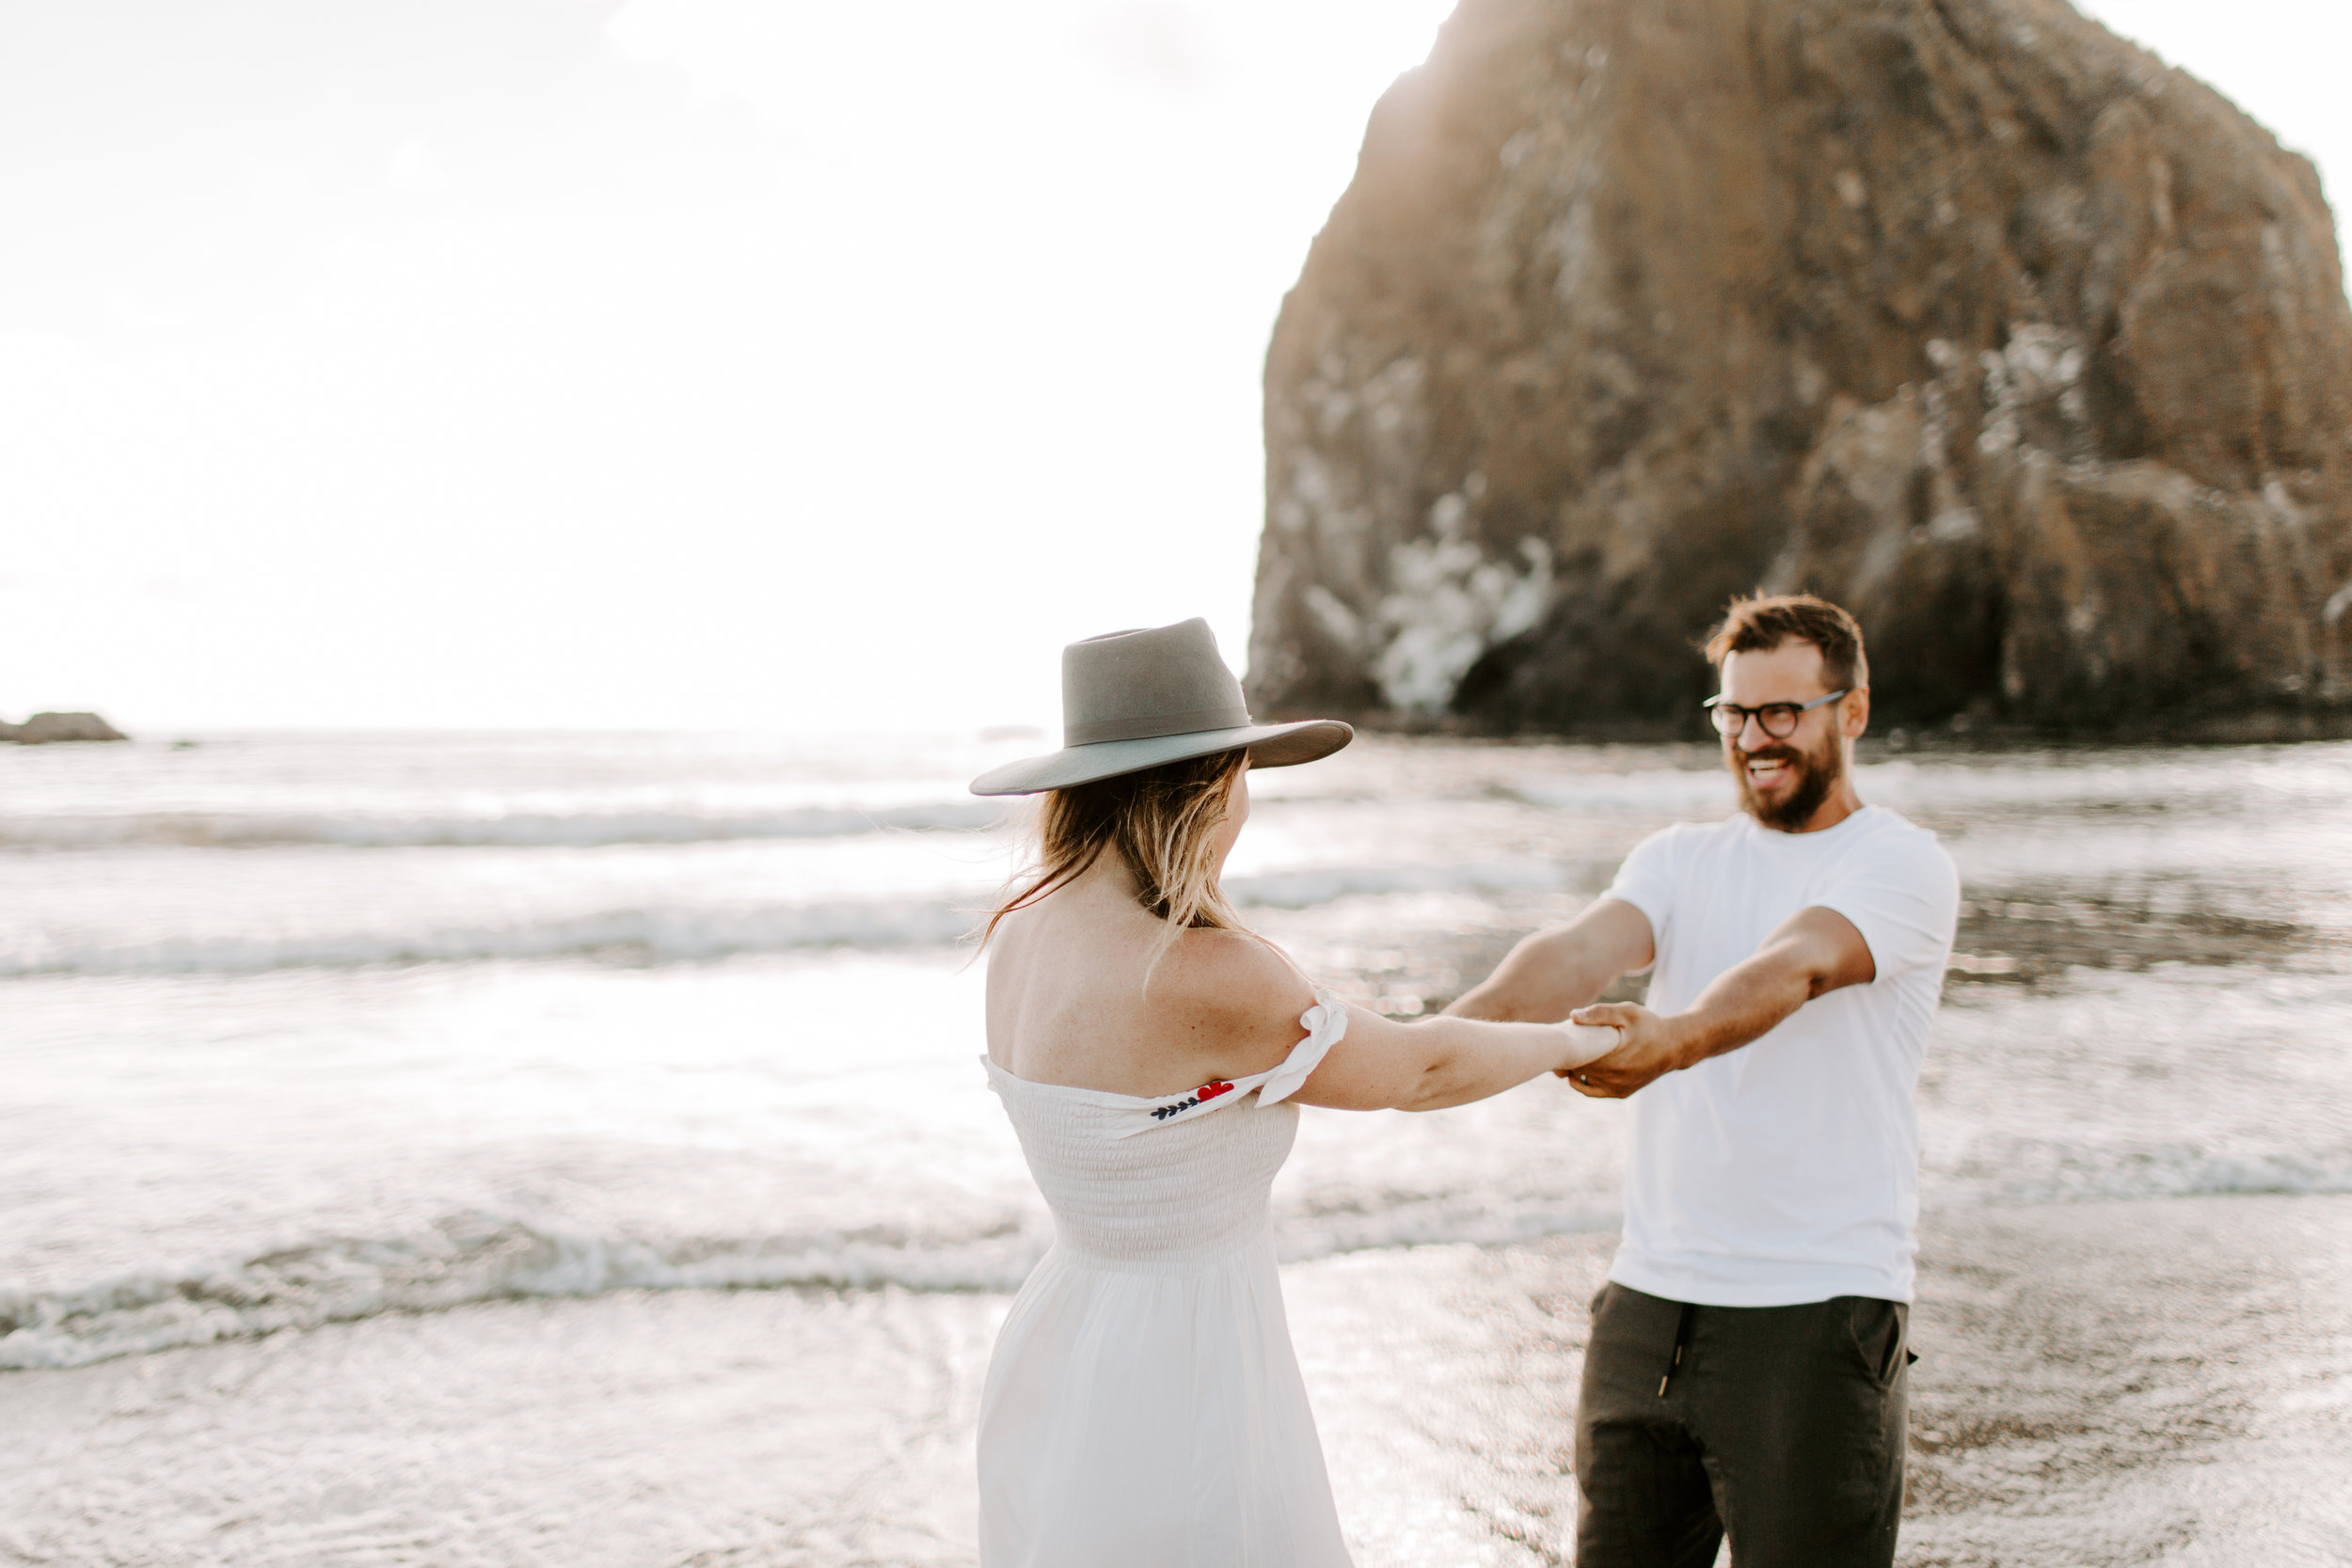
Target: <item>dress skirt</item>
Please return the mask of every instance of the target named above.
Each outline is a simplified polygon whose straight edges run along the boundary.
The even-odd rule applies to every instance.
[[[1085,1259],[1057,1245],[1035,1270],[1012,1306],[993,1357],[979,1418],[980,1559],[983,1568],[1349,1568],[1316,1429],[1289,1338],[1271,1235],[1262,1229],[1216,1258],[1158,1266]]]

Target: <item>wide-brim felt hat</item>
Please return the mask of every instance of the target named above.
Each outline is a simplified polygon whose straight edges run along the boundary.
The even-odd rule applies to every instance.
[[[1022,795],[1074,786],[1189,758],[1246,748],[1252,768],[1294,766],[1329,755],[1351,741],[1353,727],[1335,720],[1310,720],[1270,724],[1253,722],[1238,682],[1223,662],[1206,620],[1196,618],[1170,626],[1112,633],[1069,644],[1063,654],[1064,749],[1004,765],[971,782],[970,790],[980,797]]]

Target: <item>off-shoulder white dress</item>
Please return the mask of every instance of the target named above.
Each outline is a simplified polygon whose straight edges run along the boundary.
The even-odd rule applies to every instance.
[[[1156,1100],[1029,1082],[989,1061],[987,1069],[1056,1220],[1056,1241],[1017,1296],[996,1343],[984,1388],[978,1433],[982,1568],[1344,1568],[1348,1564],[1316,1430],[1288,1334],[1268,1211],[1268,1188],[1293,1146],[1298,1110],[1286,1101],[1346,1030],[1345,1007],[1325,991],[1302,1020],[1309,1036],[1272,1071]]]

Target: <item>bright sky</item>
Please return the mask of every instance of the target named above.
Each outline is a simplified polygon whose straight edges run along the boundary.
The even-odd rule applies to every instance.
[[[0,712],[93,706],[133,729],[295,724],[961,726],[1053,719],[1057,647],[1078,635],[1206,613],[1239,667],[1261,516],[1258,382],[1266,332],[1386,84],[1426,54],[1445,0],[905,0],[887,6],[755,0],[405,0],[132,5],[51,0],[0,15]],[[2212,81],[2352,187],[2352,110],[2327,73],[2352,42],[2352,8],[2296,0],[2099,0],[2097,14]]]

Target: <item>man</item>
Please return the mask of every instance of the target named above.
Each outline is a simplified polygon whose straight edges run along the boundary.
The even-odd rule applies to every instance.
[[[1902,1501],[1917,1154],[1913,1092],[1950,948],[1958,904],[1957,871],[1932,835],[1855,793],[1852,748],[1868,721],[1868,674],[1860,629],[1844,610],[1808,594],[1736,600],[1707,649],[1721,676],[1712,710],[1743,811],[1714,825],[1677,824],[1639,844],[1606,895],[1567,926],[1530,937],[1452,1010],[1491,1020],[1575,1020],[1620,1028],[1618,1047],[1571,1076],[1583,1094],[1635,1101],[1623,1241],[1594,1310],[1575,1431],[1579,1568],[1711,1564],[1726,1532],[1740,1568],[1891,1563]],[[1646,1006],[1590,1005],[1615,977],[1656,963]]]

